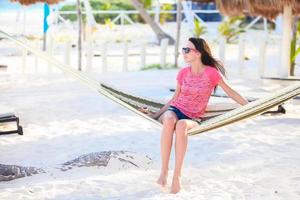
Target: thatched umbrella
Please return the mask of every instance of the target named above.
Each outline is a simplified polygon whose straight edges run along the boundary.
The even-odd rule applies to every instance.
[[[296,15],[300,14],[300,1],[298,0],[192,0],[193,2],[208,3],[212,2],[216,3],[217,7],[220,11],[223,14],[227,16],[234,16],[244,14],[248,14],[253,16],[257,16],[257,15],[272,19],[276,18],[279,15],[283,13],[284,9],[284,7],[289,6],[291,6],[293,14]]]
[[[262,16],[271,19],[277,18],[276,17],[281,14],[283,15],[283,27],[281,59],[281,67],[280,76],[286,76],[293,73],[292,67],[290,70],[291,62],[290,57],[291,39],[292,27],[293,15],[300,15],[300,0],[191,0],[197,2],[215,2],[217,6],[221,13],[228,16],[232,16],[244,14],[255,16]]]
[[[51,4],[55,4],[60,2],[61,1],[63,0],[10,0],[13,2],[18,2],[22,5],[29,5],[34,4],[40,2]]]
[[[219,9],[221,13],[228,16],[232,16],[239,15],[243,13],[246,6],[247,6],[247,2],[244,0],[239,0],[223,1],[219,0],[217,1],[216,2],[217,8]]]

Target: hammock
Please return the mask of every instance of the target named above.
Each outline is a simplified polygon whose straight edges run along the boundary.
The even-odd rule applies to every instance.
[[[274,107],[279,105],[288,100],[300,94],[300,82],[290,86],[276,92],[276,93],[268,95],[264,98],[251,102],[244,106],[240,106],[240,107],[220,115],[216,115],[204,121],[200,124],[187,132],[190,135],[194,135],[199,134],[206,131],[211,130],[240,121],[244,119],[249,118],[262,113]],[[0,35],[12,41],[16,44],[31,52],[37,56],[47,61],[63,71],[67,74],[72,76],[76,79],[87,85],[87,86],[112,100],[142,117],[156,124],[161,126],[161,123],[156,120],[151,118],[147,115],[137,109],[138,107],[134,105],[121,99],[120,96],[115,95],[111,92],[114,90],[110,90],[102,84],[99,84],[97,81],[90,78],[82,72],[75,70],[43,52],[35,49],[31,47],[23,42],[16,39],[12,37],[8,34],[0,30]],[[150,104],[154,107],[160,104]]]
[[[223,109],[213,110],[206,110],[204,116],[200,119],[194,119],[197,121],[202,121],[199,125],[188,132],[191,136],[192,135],[198,134],[206,131],[215,129],[250,117],[264,113],[272,108],[280,105],[284,102],[300,94],[300,83],[287,87],[281,90],[274,94],[268,95],[264,98],[253,101],[243,106],[234,109],[223,106]],[[115,88],[102,83],[100,86],[112,95],[138,110],[141,108],[146,107],[148,108],[150,112],[155,112],[163,106],[163,104],[149,99],[138,97],[128,93],[126,93]],[[279,106],[279,110],[275,112],[281,112]]]
[[[141,110],[146,107],[148,111],[153,113],[158,111],[158,110],[164,106],[164,104],[148,98],[143,98],[132,94],[126,93],[111,86],[107,84],[101,83],[100,86],[112,95],[131,106],[138,110]],[[202,116],[201,121],[206,120],[219,115],[223,114],[236,108],[236,105],[234,108],[231,104],[219,103],[218,103],[211,106],[213,108],[208,108],[205,113],[203,117]]]

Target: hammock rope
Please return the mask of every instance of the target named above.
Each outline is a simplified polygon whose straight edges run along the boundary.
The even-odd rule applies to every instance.
[[[90,88],[96,91],[110,99],[124,107],[139,115],[140,116],[145,118],[160,126],[161,126],[161,123],[153,119],[147,115],[135,109],[112,95],[105,90],[100,86],[99,82],[90,78],[85,74],[82,72],[80,72],[63,63],[48,55],[48,54],[34,48],[17,39],[14,38],[5,32],[1,30],[0,31],[0,35],[1,35],[11,41],[34,54],[39,57],[52,64],[67,74],[70,75],[81,82],[86,85]]]

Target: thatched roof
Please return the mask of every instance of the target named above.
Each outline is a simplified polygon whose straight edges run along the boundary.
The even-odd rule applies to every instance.
[[[34,4],[40,2],[42,2],[50,4],[55,4],[61,2],[59,1],[64,1],[62,0],[10,0],[13,2],[18,2],[23,5],[29,5]]]
[[[191,1],[198,2],[215,2],[218,8],[222,14],[229,16],[240,15],[240,14],[255,15],[260,15],[269,18],[274,18],[278,15],[283,12],[283,9],[284,5],[291,5],[293,10],[293,13],[296,15],[300,14],[300,0],[193,0]]]

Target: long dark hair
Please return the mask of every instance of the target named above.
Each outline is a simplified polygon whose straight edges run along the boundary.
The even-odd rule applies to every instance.
[[[211,53],[211,51],[208,45],[204,39],[200,38],[191,37],[190,39],[189,37],[189,41],[193,43],[195,47],[201,54],[201,60],[203,64],[216,68],[219,72],[220,71],[225,77],[226,75],[225,69],[222,63],[214,58]]]

